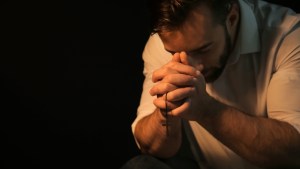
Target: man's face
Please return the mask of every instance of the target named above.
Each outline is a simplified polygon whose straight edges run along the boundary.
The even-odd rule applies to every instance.
[[[160,35],[166,50],[172,53],[184,51],[187,53],[188,57],[187,59],[190,65],[194,66],[196,69],[200,69],[200,65],[204,65],[204,70],[201,71],[204,76],[207,83],[211,82],[217,79],[222,72],[225,64],[227,60],[231,46],[231,38],[224,24],[224,25],[214,22],[212,14],[206,6],[202,6],[189,15],[188,20],[184,23],[183,27],[176,31],[162,32]]]

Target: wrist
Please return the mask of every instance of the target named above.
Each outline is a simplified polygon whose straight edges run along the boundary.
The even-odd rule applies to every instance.
[[[179,117],[173,116],[170,114],[169,113],[166,117],[165,110],[163,109],[157,109],[156,112],[156,117],[158,120],[160,126],[161,126],[159,130],[168,135],[168,136],[172,136],[176,135],[178,134],[174,134],[180,132],[181,124],[181,118]]]
[[[180,124],[181,120],[181,118],[176,116],[173,116],[172,113],[169,113],[167,116],[164,109],[158,109],[158,116],[160,117],[158,117],[161,124],[164,124],[169,123],[170,125],[175,124],[177,125]]]
[[[203,127],[210,131],[214,129],[212,128],[215,126],[220,126],[218,125],[221,119],[223,113],[227,111],[225,110],[228,109],[228,106],[218,101],[212,97],[211,97],[207,100],[206,107],[206,108],[202,115],[198,121]]]

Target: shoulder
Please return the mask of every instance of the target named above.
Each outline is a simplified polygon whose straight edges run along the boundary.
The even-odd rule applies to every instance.
[[[266,1],[260,0],[241,0],[246,2],[252,9],[255,15],[259,25],[261,29],[279,28],[281,27],[290,28],[294,26],[300,19],[300,15],[296,13],[293,9],[289,8],[289,7],[278,4],[272,3]]]
[[[300,22],[288,32],[282,40],[279,46],[277,57],[275,64],[278,70],[280,67],[285,68],[290,68],[291,64],[294,67],[299,69],[300,67]]]
[[[161,65],[165,63],[171,59],[171,53],[167,52],[164,48],[164,46],[158,34],[152,34],[154,35],[150,35],[146,43],[143,53],[143,60],[146,62],[151,62],[155,64]]]

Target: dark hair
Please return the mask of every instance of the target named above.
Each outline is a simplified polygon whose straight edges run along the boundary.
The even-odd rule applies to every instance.
[[[212,11],[214,19],[217,23],[223,23],[225,20],[232,3],[237,3],[237,0],[148,0],[148,4],[150,24],[151,34],[155,33],[160,32],[164,30],[175,30],[179,28],[183,23],[187,17],[190,12],[191,11],[196,8],[200,5],[204,4],[208,6]]]

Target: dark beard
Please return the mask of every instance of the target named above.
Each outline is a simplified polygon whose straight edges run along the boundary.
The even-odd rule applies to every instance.
[[[207,71],[213,71],[212,75],[204,76],[206,82],[209,83],[213,82],[219,78],[219,77],[222,73],[224,69],[227,62],[228,58],[230,54],[230,51],[232,47],[231,39],[227,30],[227,28],[224,24],[225,37],[225,41],[226,45],[224,49],[223,53],[220,58],[220,63],[221,67],[219,68],[214,68],[210,70],[203,70],[203,74],[205,75]]]

